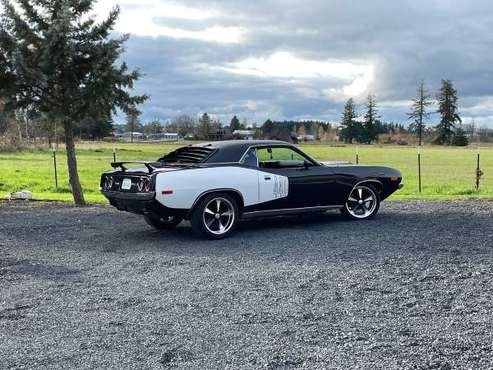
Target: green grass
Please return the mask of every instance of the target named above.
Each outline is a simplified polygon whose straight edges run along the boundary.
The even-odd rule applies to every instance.
[[[466,148],[425,147],[422,151],[422,167],[423,191],[420,195],[417,190],[417,168],[415,147],[390,147],[364,146],[359,148],[360,164],[391,166],[398,169],[403,173],[405,187],[394,195],[391,199],[432,199],[436,200],[455,199],[493,199],[493,148],[484,148],[481,152],[481,167],[484,173],[481,184],[481,192],[476,192],[474,188],[476,160],[476,148]],[[59,183],[58,189],[54,187],[53,164],[51,153],[48,149],[25,152],[11,153],[0,153],[0,196],[4,197],[11,192],[25,189],[33,191],[35,200],[72,200],[68,180],[64,150],[59,150],[57,157],[58,161]],[[113,144],[97,143],[93,144],[79,144],[77,150],[80,178],[88,201],[105,201],[99,193],[99,178],[101,173],[110,169]],[[117,148],[117,160],[148,160],[153,161],[179,145],[173,144],[136,144],[118,143]],[[316,145],[300,145],[304,150],[317,159],[331,161],[335,160],[355,161],[355,146]]]

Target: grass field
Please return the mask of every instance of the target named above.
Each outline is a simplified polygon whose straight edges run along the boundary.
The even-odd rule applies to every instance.
[[[481,149],[481,167],[484,173],[480,192],[476,192],[474,187],[477,149],[473,148],[458,148],[426,147],[422,149],[422,165],[423,191],[420,195],[417,190],[417,172],[416,149],[412,147],[387,147],[365,146],[359,148],[360,164],[383,165],[399,169],[403,174],[405,187],[393,196],[392,199],[493,199],[493,147]],[[7,196],[10,192],[26,189],[32,191],[36,200],[72,200],[66,168],[65,154],[62,149],[57,153],[59,184],[58,190],[54,187],[53,160],[50,151],[46,149],[26,152],[10,153],[0,153],[0,197]],[[113,144],[100,143],[78,144],[78,163],[81,180],[87,200],[99,202],[106,200],[99,193],[99,179],[102,172],[111,169],[112,153]],[[173,144],[135,144],[117,143],[117,160],[148,160],[153,161],[179,145]],[[319,160],[334,160],[355,161],[355,147],[351,146],[314,145],[300,145],[304,150]]]

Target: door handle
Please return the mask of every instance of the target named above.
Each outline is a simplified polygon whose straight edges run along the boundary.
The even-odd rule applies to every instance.
[[[271,180],[271,176],[265,175],[264,178],[266,180]]]

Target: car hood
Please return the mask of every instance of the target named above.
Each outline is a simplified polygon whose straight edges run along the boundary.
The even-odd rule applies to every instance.
[[[318,163],[320,163],[326,166],[331,166],[329,167],[338,166],[347,166],[352,165],[354,164],[348,161],[322,161]]]
[[[319,162],[323,165],[329,167],[334,167],[343,169],[342,171],[355,174],[367,176],[375,176],[377,177],[382,176],[403,177],[400,171],[396,169],[388,167],[383,166],[361,165],[357,165],[350,162],[340,161],[332,161],[330,162]]]

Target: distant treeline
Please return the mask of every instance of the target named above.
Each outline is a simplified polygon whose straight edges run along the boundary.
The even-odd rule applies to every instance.
[[[139,110],[132,110],[127,113],[125,125],[116,125],[106,116],[92,116],[74,123],[74,135],[81,140],[99,140],[127,132],[138,132],[149,135],[167,132],[178,133],[180,137],[194,140],[220,140],[237,138],[234,133],[240,130],[249,130],[254,138],[276,139],[295,142],[299,140],[316,140],[328,142],[340,141],[348,143],[394,143],[403,145],[428,143],[452,145],[467,145],[471,140],[484,142],[493,141],[493,130],[485,127],[478,127],[475,123],[463,124],[458,112],[457,94],[451,81],[444,80],[435,102],[426,91],[422,82],[419,86],[417,96],[410,107],[409,120],[406,125],[395,122],[385,122],[379,114],[375,97],[371,94],[360,109],[352,98],[345,103],[340,122],[330,123],[318,120],[291,120],[277,121],[269,119],[259,125],[245,119],[241,120],[235,115],[226,124],[204,112],[199,118],[188,115],[181,115],[166,123],[157,119],[142,123]],[[44,138],[50,142],[63,140],[63,126],[48,114],[34,115],[20,109],[12,114],[4,113],[0,100],[0,145],[4,148],[20,146],[26,142],[31,142]],[[432,114],[436,114],[436,124],[430,124]],[[433,112],[429,107],[434,104],[439,108]]]

